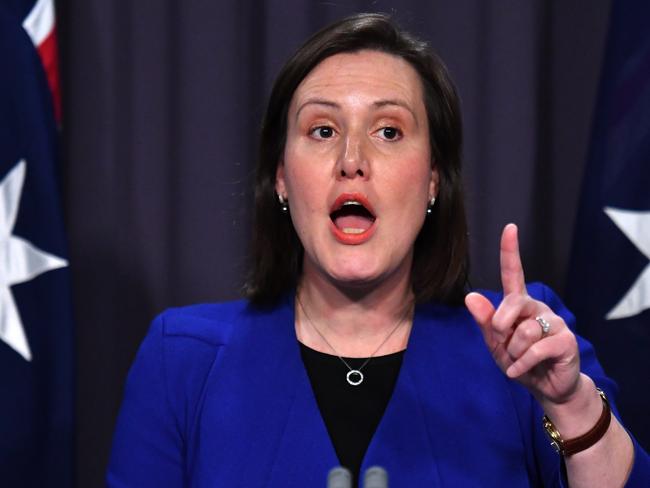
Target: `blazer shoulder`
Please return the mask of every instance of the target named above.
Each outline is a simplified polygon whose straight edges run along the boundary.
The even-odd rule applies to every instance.
[[[215,346],[226,345],[237,324],[247,319],[250,314],[248,301],[244,300],[226,302],[190,305],[182,307],[167,309],[156,318],[152,327],[160,327],[160,332],[164,339],[172,339],[177,338],[192,339]]]
[[[180,461],[170,463],[170,459],[182,460],[189,441],[197,428],[201,405],[208,379],[223,346],[227,344],[241,317],[246,316],[247,304],[244,300],[221,303],[196,305],[166,310],[154,319],[148,333],[141,344],[128,376],[114,440],[108,477],[111,486],[182,486],[183,474]],[[141,466],[154,466],[158,468],[153,471],[143,470]]]

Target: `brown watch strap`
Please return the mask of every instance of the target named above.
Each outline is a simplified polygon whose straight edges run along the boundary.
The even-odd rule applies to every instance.
[[[607,398],[602,390],[597,389],[603,401],[603,410],[600,417],[592,429],[580,436],[569,440],[563,440],[555,427],[546,415],[543,420],[544,426],[552,440],[554,445],[563,456],[567,457],[587,449],[592,446],[602,438],[607,431],[611,421],[611,410]]]

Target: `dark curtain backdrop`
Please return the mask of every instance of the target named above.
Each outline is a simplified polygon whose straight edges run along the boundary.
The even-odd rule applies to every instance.
[[[392,11],[405,26],[429,40],[447,63],[462,96],[466,139],[465,164],[474,285],[499,287],[498,240],[504,223],[518,222],[527,279],[545,281],[562,293],[582,172],[587,151],[610,2],[486,0],[332,1],[286,0],[251,1],[159,0],[153,1],[57,0],[64,94],[64,190],[77,322],[78,377],[78,487],[101,486],[125,375],[151,318],[164,308],[195,302],[236,298],[245,272],[252,202],[251,183],[259,121],[271,83],[284,59],[314,30],[349,13],[361,11]]]

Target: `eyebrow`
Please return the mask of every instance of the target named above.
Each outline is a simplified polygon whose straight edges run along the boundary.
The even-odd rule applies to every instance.
[[[417,126],[418,125],[418,120],[414,112],[406,102],[398,99],[386,99],[376,101],[371,105],[377,109],[387,106],[395,106],[404,108],[411,114]],[[295,118],[297,119],[302,109],[313,104],[318,105],[322,105],[339,110],[341,108],[338,103],[322,98],[311,98],[302,104],[297,110]]]
[[[340,105],[332,101],[326,99],[320,98],[310,98],[299,107],[295,115],[296,121],[302,109],[308,106],[314,104],[327,106],[336,109],[340,109]]]

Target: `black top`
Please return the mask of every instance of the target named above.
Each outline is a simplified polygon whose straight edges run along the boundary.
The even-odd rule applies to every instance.
[[[357,481],[362,461],[371,439],[382,417],[393,391],[402,362],[404,351],[372,358],[366,366],[361,370],[364,376],[363,382],[357,386],[350,385],[345,378],[349,370],[338,357],[319,352],[300,344],[302,359],[305,365],[318,406],[341,465],[349,468]],[[359,368],[367,358],[344,358],[352,368]]]

